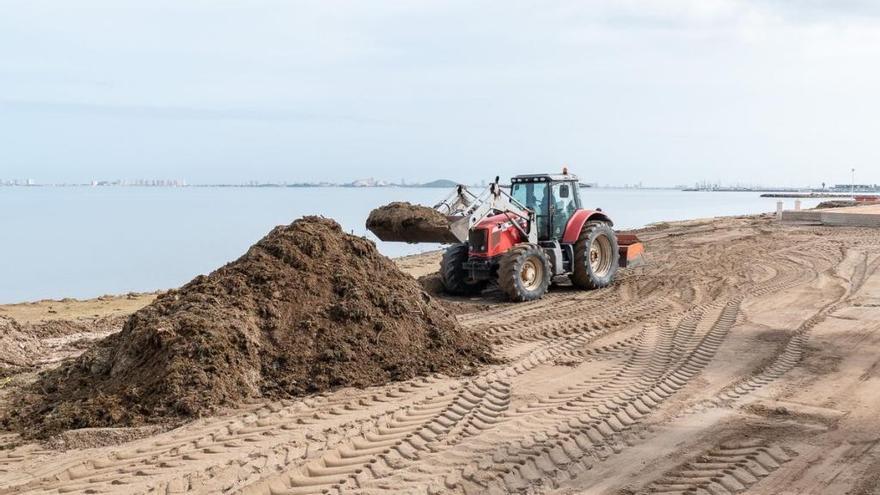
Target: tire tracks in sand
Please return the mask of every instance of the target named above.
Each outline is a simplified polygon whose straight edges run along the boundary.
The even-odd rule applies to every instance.
[[[821,268],[838,259],[840,247],[829,238],[806,236],[797,249],[816,254],[817,262],[810,264],[784,244],[758,235],[764,224],[743,222],[745,232],[740,242],[688,245],[690,235],[718,235],[715,229],[658,238],[651,265],[628,273],[611,289],[585,293],[558,289],[540,301],[516,305],[503,304],[459,317],[465,327],[486,333],[507,363],[490,366],[475,376],[457,379],[439,376],[367,390],[335,392],[301,400],[257,405],[228,417],[206,419],[153,438],[106,450],[87,459],[71,455],[66,465],[40,466],[27,482],[3,489],[0,493],[119,492],[192,493],[500,493],[548,490],[567,480],[587,477],[592,467],[632,447],[649,444],[654,426],[647,420],[666,408],[710,365],[737,321],[743,300],[770,296],[811,282]],[[732,464],[694,460],[668,472],[664,480],[680,479],[685,471],[698,471],[713,479],[730,475],[725,471],[755,467],[737,464],[742,459],[773,446],[721,444],[706,451],[703,457],[717,460],[727,456]],[[743,395],[781,375],[799,360],[812,319],[796,332],[772,364],[722,391]],[[532,396],[518,395],[521,384],[539,384],[548,367],[566,375],[564,385],[549,385]],[[880,262],[866,260],[851,278],[852,295]],[[22,465],[19,450],[0,454],[0,465],[12,470]]]

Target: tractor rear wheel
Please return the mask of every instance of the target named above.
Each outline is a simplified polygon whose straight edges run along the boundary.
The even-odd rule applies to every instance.
[[[585,289],[596,289],[606,287],[612,283],[619,265],[619,249],[616,236],[610,226],[604,222],[587,222],[584,226],[579,237],[574,246],[574,260],[571,280],[575,286]]]
[[[547,292],[551,278],[551,269],[549,259],[542,249],[538,246],[530,244],[520,244],[512,248],[503,255],[499,263],[498,274],[498,281],[500,289],[513,301],[528,301],[541,298]]]
[[[449,246],[444,252],[442,257],[440,274],[442,284],[447,292],[454,295],[470,295],[479,294],[486,286],[488,281],[484,280],[480,281],[475,281],[471,280],[468,271],[464,269],[463,264],[468,261],[469,253],[469,247],[468,243],[462,243]]]

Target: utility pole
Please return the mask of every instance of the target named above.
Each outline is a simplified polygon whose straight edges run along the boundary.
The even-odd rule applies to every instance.
[[[854,199],[854,174],[855,170],[853,167],[851,170],[852,175],[851,182],[851,195]]]

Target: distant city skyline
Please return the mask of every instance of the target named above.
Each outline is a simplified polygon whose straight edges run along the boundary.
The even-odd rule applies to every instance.
[[[38,182],[81,182],[92,178],[183,177],[197,183],[239,183],[255,179],[269,181],[341,182],[364,176],[418,182],[449,176],[468,182],[567,167],[599,184],[642,183],[668,187],[703,180],[785,185],[849,183],[852,167],[859,183],[880,183],[880,118],[880,4],[873,2],[783,2],[764,0],[559,1],[547,3],[438,1],[341,3],[333,1],[190,2],[118,0],[83,0],[71,3],[42,0],[6,1],[0,21],[0,177],[31,178]]]
[[[0,176],[0,186],[79,186],[102,187],[110,186],[123,187],[195,187],[218,186],[256,187],[267,186],[316,186],[361,187],[425,187],[451,187],[456,183],[463,183],[472,186],[486,187],[488,183],[485,179],[473,182],[461,181],[445,177],[423,182],[412,181],[402,178],[395,181],[370,177],[337,182],[331,181],[298,181],[294,180],[272,181],[252,179],[234,183],[190,182],[184,179],[97,179],[75,182],[61,182],[57,181],[39,182],[33,179],[5,179]],[[721,181],[695,181],[688,184],[679,184],[671,185],[645,184],[641,181],[620,184],[600,183],[580,178],[580,182],[593,187],[624,188],[714,190],[725,189],[775,190],[823,190],[840,192],[851,189],[866,191],[878,191],[880,185],[873,183],[825,183],[790,186],[775,184],[749,183],[742,182],[728,183]],[[432,184],[436,182],[443,183],[438,186]],[[506,182],[507,177],[503,177],[502,181]]]
[[[246,179],[235,181],[219,181],[201,180],[191,181],[180,178],[173,179],[165,178],[110,178],[62,180],[53,179],[39,180],[32,178],[10,178],[0,176],[0,185],[99,185],[106,185],[111,182],[115,185],[145,185],[177,187],[191,185],[250,185],[273,184],[312,184],[345,185],[362,181],[374,181],[390,185],[416,185],[436,180],[451,180],[469,184],[487,184],[489,179],[459,180],[451,177],[437,176],[424,180],[402,177],[396,178],[378,178],[374,177],[346,178],[339,180],[324,179],[308,180],[293,178],[279,180],[273,179]],[[874,185],[878,183],[864,180],[847,169],[851,175],[844,181],[835,182],[830,180],[820,181],[813,183],[798,183],[792,180],[785,184],[779,183],[743,180],[695,179],[678,183],[652,183],[639,180],[617,183],[596,181],[594,177],[577,174],[583,182],[588,182],[608,187],[639,187],[643,184],[649,188],[701,187],[701,184],[712,184],[728,187],[752,187],[817,188],[847,185]],[[521,172],[514,172],[508,176],[500,175],[504,180]],[[549,169],[534,169],[541,172],[554,172]]]

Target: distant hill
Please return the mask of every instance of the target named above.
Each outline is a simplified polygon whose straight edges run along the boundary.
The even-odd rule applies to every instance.
[[[457,186],[458,182],[446,179],[440,179],[421,184],[414,187],[435,188],[451,188]]]

